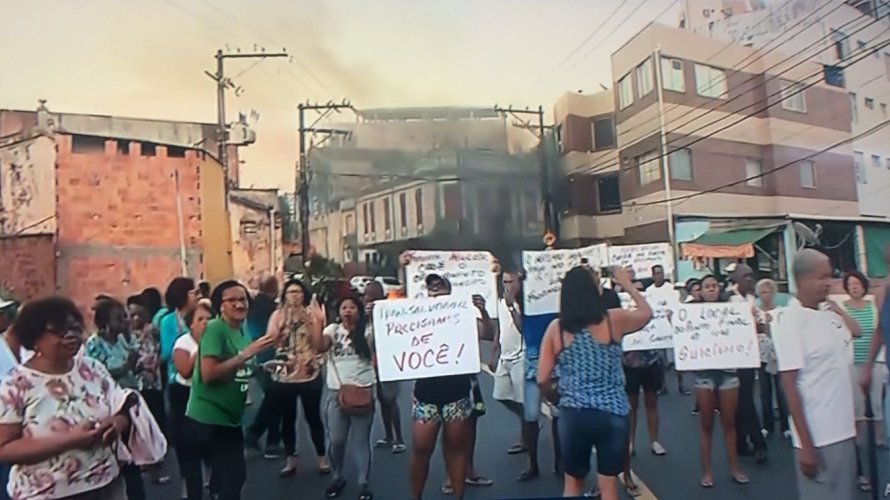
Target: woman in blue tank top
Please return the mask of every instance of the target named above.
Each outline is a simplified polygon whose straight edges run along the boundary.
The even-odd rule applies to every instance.
[[[617,475],[622,472],[627,446],[630,408],[625,389],[621,342],[623,336],[641,329],[651,318],[652,310],[640,292],[634,287],[626,270],[618,268],[612,270],[613,280],[631,295],[638,305],[638,309],[631,311],[613,309],[607,310],[590,269],[578,266],[569,271],[563,279],[560,301],[560,316],[549,325],[541,345],[537,381],[543,394],[555,399],[551,382],[557,378],[560,415],[559,430],[565,475],[563,497],[582,496],[584,481],[590,469],[590,451],[595,447],[597,451],[597,481],[603,500],[618,500]]]

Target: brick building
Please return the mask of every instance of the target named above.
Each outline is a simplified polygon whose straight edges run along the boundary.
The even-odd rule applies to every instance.
[[[210,152],[216,149],[214,125],[86,115],[50,113],[43,104],[36,112],[0,110],[0,289],[21,301],[55,292],[69,296],[86,310],[96,293],[108,293],[122,298],[152,285],[162,290],[171,278],[184,274],[213,282],[232,276],[231,241],[226,211],[223,167]],[[237,155],[233,147],[230,174],[237,181]]]
[[[230,192],[229,214],[231,231],[233,276],[253,289],[258,288],[260,281],[267,276],[283,277],[284,258],[281,214],[279,210],[278,190],[274,189],[237,189]]]

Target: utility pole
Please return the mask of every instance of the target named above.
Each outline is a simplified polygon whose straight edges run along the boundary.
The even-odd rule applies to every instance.
[[[539,106],[537,110],[526,109],[522,110],[513,109],[511,105],[506,108],[495,105],[495,111],[511,115],[520,122],[513,125],[530,130],[536,127],[539,140],[538,150],[540,165],[540,186],[542,193],[544,224],[544,243],[551,249],[558,241],[558,223],[553,216],[552,196],[550,184],[550,173],[545,148],[545,130],[551,127],[544,125],[544,111],[543,106]],[[537,115],[537,127],[527,121],[523,121],[516,115]]]
[[[306,112],[310,111],[327,113],[332,112],[339,112],[344,109],[355,109],[345,98],[341,103],[330,102],[323,104],[302,103],[298,105],[299,137],[299,158],[297,165],[295,192],[299,199],[299,219],[301,242],[301,254],[303,259],[304,279],[311,283],[309,272],[310,234],[309,229],[309,190],[311,179],[311,169],[308,152],[306,145],[306,134],[323,134],[327,136],[322,142],[335,135],[350,137],[352,131],[336,129],[314,127],[319,119],[313,124],[306,126]]]
[[[675,231],[675,222],[672,199],[672,192],[670,158],[667,143],[666,123],[663,92],[663,77],[661,63],[661,49],[659,45],[654,51],[653,58],[656,68],[656,82],[658,106],[659,110],[661,158],[662,174],[665,196],[667,230],[671,252],[673,282],[677,281],[678,272],[676,263],[678,252]]]
[[[224,76],[224,59],[263,59],[271,57],[289,57],[285,51],[277,53],[256,52],[252,53],[227,53],[220,49],[215,54],[217,66],[215,74],[205,71],[207,75],[217,83],[217,96],[218,156],[219,160],[223,166],[225,179],[226,200],[228,200],[228,191],[232,187],[229,178],[229,167],[227,147],[227,128],[225,106],[225,92],[227,88],[235,88],[235,84]]]

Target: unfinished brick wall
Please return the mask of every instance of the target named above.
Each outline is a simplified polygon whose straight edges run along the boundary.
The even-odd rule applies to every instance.
[[[58,274],[62,292],[73,299],[86,311],[97,293],[108,293],[121,299],[152,286],[164,290],[170,279],[181,274],[180,242],[175,174],[179,172],[179,195],[182,205],[183,224],[189,276],[200,277],[202,266],[202,232],[201,221],[199,159],[193,150],[175,151],[183,157],[170,157],[165,146],[110,140],[89,147],[89,140],[78,144],[77,136],[57,135],[58,153],[57,172],[58,242]]]
[[[46,296],[54,294],[56,290],[54,245],[52,235],[39,235],[27,236],[21,235],[16,237],[0,238],[0,295],[10,294],[14,298],[22,301]]]

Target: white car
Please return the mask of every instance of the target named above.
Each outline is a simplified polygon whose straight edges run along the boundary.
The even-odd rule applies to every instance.
[[[358,294],[363,294],[368,283],[375,281],[373,277],[367,276],[356,276],[350,279],[350,286],[354,288]]]
[[[397,278],[389,277],[383,277],[379,276],[374,279],[382,285],[385,296],[392,292],[401,289],[402,285]]]

